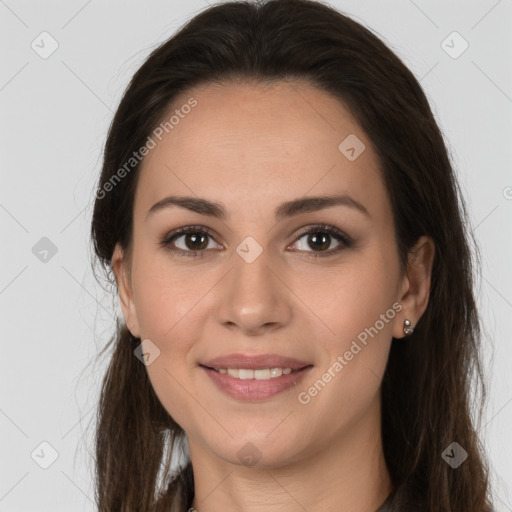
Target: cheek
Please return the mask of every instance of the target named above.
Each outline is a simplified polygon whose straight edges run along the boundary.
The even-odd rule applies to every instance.
[[[396,315],[396,308],[393,308],[393,297],[385,280],[377,283],[378,273],[373,277],[367,272],[357,272],[353,271],[341,281],[336,291],[319,311],[322,319],[335,333],[318,340],[324,356],[313,378],[302,386],[302,402],[310,400],[308,406],[320,424],[330,425],[324,434],[332,433],[356,423],[366,413],[377,398],[382,379],[388,359],[391,344],[393,319]]]
[[[397,285],[397,264],[392,258],[383,256],[382,252],[375,250],[368,250],[355,256],[351,260],[336,266],[319,269],[309,269],[302,273],[294,285],[298,296],[305,298],[304,302],[310,311],[309,317],[311,322],[316,322],[321,333],[333,342],[330,353],[334,348],[338,351],[350,346],[350,342],[359,335],[364,339],[364,333],[376,325],[380,339],[391,338],[392,320],[396,314],[393,304],[396,299],[395,292]]]
[[[144,260],[139,256],[139,264],[132,273],[134,297],[142,339],[149,339],[158,349],[158,356],[146,368],[152,387],[163,406],[177,423],[185,429],[195,428],[186,422],[195,416],[194,401],[190,399],[190,394],[193,390],[190,381],[190,374],[197,370],[191,367],[193,360],[190,355],[195,343],[201,339],[201,324],[203,320],[199,317],[204,307],[201,299],[215,283],[214,278],[197,278],[197,272],[191,271],[190,277],[176,265],[173,267],[160,256],[153,256]]]
[[[308,290],[308,304],[323,322],[318,321],[319,326],[326,335],[318,339],[324,355],[314,379],[304,385],[303,390],[307,392],[310,385],[320,390],[313,400],[318,400],[314,408],[332,419],[337,416],[336,424],[363,413],[378,391],[387,362],[391,343],[393,322],[401,306],[395,300],[396,281],[398,277],[398,265],[391,252],[368,248],[349,264],[325,269],[321,281],[329,284],[323,288],[306,278],[304,292]],[[332,403],[338,404],[333,408]]]
[[[159,249],[154,253],[141,251],[138,261],[138,265],[134,269],[132,276],[134,291],[134,299],[141,332],[144,337],[157,341],[164,346],[171,340],[176,338],[175,333],[182,322],[186,319],[188,314],[193,310],[208,286],[207,277],[200,280],[194,279],[191,273],[191,279],[187,278],[186,271],[178,265],[173,265],[163,249]]]
[[[194,427],[186,422],[195,416],[194,407],[195,402],[190,398],[193,389],[190,383],[190,373],[196,370],[191,368],[188,356],[195,340],[200,338],[200,333],[195,331],[197,324],[193,320],[194,311],[193,306],[200,299],[193,296],[188,296],[175,286],[169,286],[161,280],[153,281],[147,278],[139,290],[139,298],[140,302],[137,311],[143,337],[152,341],[157,348],[158,355],[146,369],[154,391],[164,408],[181,427],[187,430]]]

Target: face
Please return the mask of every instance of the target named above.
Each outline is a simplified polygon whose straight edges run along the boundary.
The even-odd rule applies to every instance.
[[[198,103],[165,134],[143,161],[135,198],[131,270],[123,267],[122,250],[115,248],[115,269],[126,322],[133,334],[143,339],[152,355],[146,369],[155,391],[166,410],[186,432],[192,453],[201,451],[235,464],[243,464],[247,455],[269,466],[306,458],[370,425],[378,429],[379,390],[393,336],[403,337],[404,312],[408,310],[408,277],[400,271],[391,209],[371,142],[341,101],[304,82],[268,86],[240,84],[196,88],[176,99],[175,110],[193,97]],[[181,205],[171,203],[149,210],[170,195],[196,199]],[[339,203],[312,199],[340,196]],[[215,208],[199,203],[200,199],[214,204]],[[247,371],[225,373],[224,368]],[[125,281],[120,268],[131,275]],[[184,227],[190,232],[175,232]]]

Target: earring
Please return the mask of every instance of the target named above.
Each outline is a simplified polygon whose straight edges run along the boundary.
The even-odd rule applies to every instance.
[[[411,327],[411,321],[407,319],[404,322],[404,327],[403,329],[406,336],[410,335],[413,333],[414,329],[415,328]]]

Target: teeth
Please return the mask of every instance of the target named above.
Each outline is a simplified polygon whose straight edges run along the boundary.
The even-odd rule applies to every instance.
[[[266,380],[271,378],[272,374],[271,370],[269,369],[259,369],[253,371],[254,377],[255,379],[260,380]]]
[[[248,379],[265,380],[282,376],[284,374],[286,375],[292,373],[292,368],[275,368],[259,369],[255,370],[251,369],[229,369],[221,368],[216,371],[222,374],[227,374],[232,377],[244,380]]]

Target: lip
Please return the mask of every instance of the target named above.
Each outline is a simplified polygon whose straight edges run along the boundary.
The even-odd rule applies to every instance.
[[[248,369],[283,368],[290,368],[293,370],[299,370],[312,364],[308,361],[304,361],[289,357],[282,356],[277,354],[247,355],[236,353],[214,358],[200,363],[201,366],[218,369],[221,368],[238,368]]]
[[[200,367],[216,385],[219,390],[231,397],[240,400],[252,402],[264,400],[268,399],[288,389],[298,385],[308,371],[312,369],[312,365],[305,367],[294,372],[265,380],[251,379],[238,379],[227,374],[222,374],[217,371],[205,366],[200,365]]]
[[[232,354],[211,359],[198,365],[216,385],[219,390],[231,397],[240,400],[253,402],[268,399],[292,387],[296,386],[314,366],[309,362],[274,354],[255,355]],[[265,380],[253,379],[239,379],[226,374],[220,373],[213,368],[234,368],[254,369],[252,370],[271,368],[291,368],[294,372]]]

